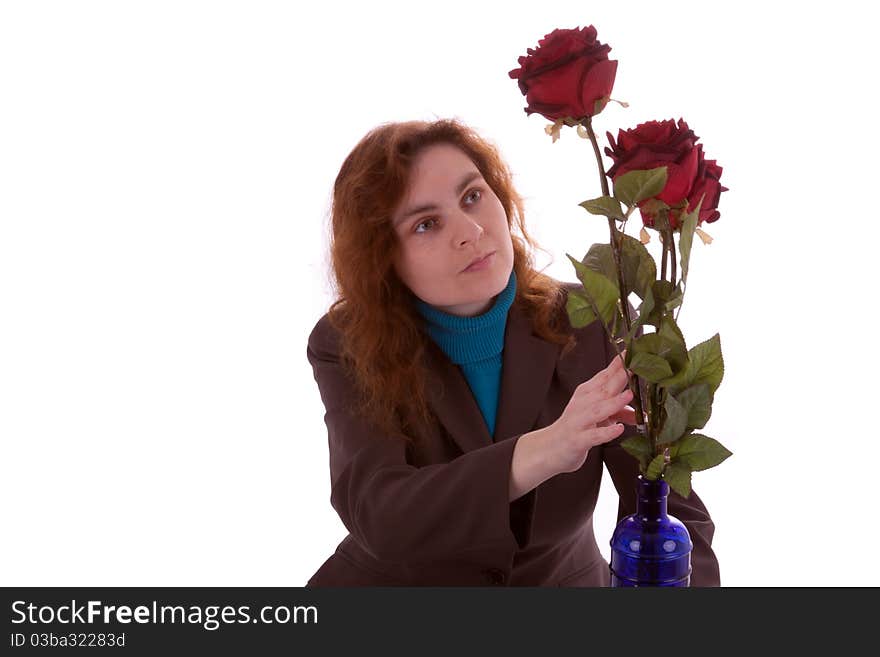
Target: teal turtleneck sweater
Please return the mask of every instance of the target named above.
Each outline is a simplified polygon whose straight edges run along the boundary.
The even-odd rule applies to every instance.
[[[508,312],[515,296],[516,286],[516,273],[512,270],[507,287],[496,297],[492,307],[480,316],[464,317],[445,313],[417,298],[416,307],[426,321],[426,329],[437,344],[455,365],[459,365],[481,410],[490,434],[494,437],[495,422],[500,385],[504,339]]]

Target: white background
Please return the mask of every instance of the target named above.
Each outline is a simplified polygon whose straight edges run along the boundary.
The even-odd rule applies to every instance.
[[[726,368],[706,431],[735,453],[729,460],[692,478],[717,527],[714,545],[724,586],[880,585],[880,571],[865,565],[877,550],[876,486],[878,432],[873,403],[878,364],[874,333],[876,226],[875,27],[860,3],[546,2],[513,3],[151,2],[3,2],[0,13],[0,585],[300,586],[320,566],[347,532],[331,507],[324,410],[305,353],[307,335],[331,302],[326,256],[329,191],[342,160],[364,133],[382,121],[457,116],[499,145],[526,200],[527,226],[548,253],[537,253],[538,265],[560,280],[576,280],[565,252],[581,257],[593,242],[607,241],[607,224],[576,205],[600,194],[592,150],[571,128],[553,145],[538,114],[527,118],[516,82],[507,76],[519,57],[552,29],[594,25],[619,64],[614,99],[593,123],[600,137],[651,119],[684,118],[723,169],[722,219],[704,227],[715,243],[694,242],[689,290],[679,319],[689,346],[720,332]],[[595,521],[597,539],[607,559],[618,499],[606,473]]]

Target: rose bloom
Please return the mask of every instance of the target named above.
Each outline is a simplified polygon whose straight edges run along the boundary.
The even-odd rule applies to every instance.
[[[670,119],[659,122],[651,121],[640,124],[634,129],[619,132],[616,142],[611,133],[606,133],[611,147],[605,147],[605,153],[615,162],[608,172],[612,180],[629,171],[650,169],[662,166],[667,166],[667,182],[662,192],[655,197],[672,207],[669,212],[669,224],[674,231],[680,228],[679,219],[683,207],[693,210],[705,193],[697,224],[715,222],[720,216],[717,207],[721,192],[729,189],[720,184],[722,169],[715,160],[705,160],[701,144],[696,144],[698,138],[682,118],[677,123]],[[654,216],[649,209],[651,199],[647,199],[639,204],[644,224],[650,227],[654,226]]]
[[[538,49],[527,48],[527,55],[518,57],[520,67],[509,72],[510,78],[517,79],[520,90],[526,97],[528,106],[524,110],[527,114],[538,113],[552,121],[567,118],[578,120],[600,113],[607,103],[614,83],[618,62],[607,58],[611,48],[596,40],[597,31],[593,26],[573,29],[556,29],[539,41]]]

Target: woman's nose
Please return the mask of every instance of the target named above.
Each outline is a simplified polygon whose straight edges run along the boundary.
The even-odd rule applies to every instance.
[[[473,241],[481,237],[484,231],[482,225],[474,218],[468,215],[462,214],[458,237],[459,244],[464,243],[469,240]]]

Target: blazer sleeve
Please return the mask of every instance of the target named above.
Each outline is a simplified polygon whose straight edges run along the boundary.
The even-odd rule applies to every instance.
[[[513,452],[519,436],[468,452],[447,463],[416,467],[407,462],[405,442],[380,433],[376,427],[350,410],[355,400],[355,389],[341,363],[338,335],[324,315],[309,336],[307,352],[325,409],[324,419],[328,434],[331,483],[331,503],[345,526],[362,547],[379,560],[394,562],[423,562],[455,556],[502,564],[511,561],[519,541],[510,526],[515,516],[523,512],[522,503],[513,506],[509,500],[509,481]]]
[[[688,497],[684,498],[670,489],[668,500],[668,513],[683,522],[687,528],[693,544],[693,550],[691,554],[691,566],[692,570],[690,583],[691,587],[720,587],[719,564],[711,546],[714,534],[715,527],[708,511],[696,492],[692,489]],[[619,495],[618,522],[636,511],[636,484],[639,471],[638,461],[621,447],[619,443],[630,436],[637,435],[636,427],[626,426],[623,434],[614,440],[603,445],[603,459]],[[616,357],[616,353],[612,355],[608,340],[604,339],[606,354],[606,363],[610,363],[612,357]],[[643,400],[647,399],[646,386],[641,387]],[[636,312],[630,304],[631,317]],[[641,327],[636,335],[642,335]]]

